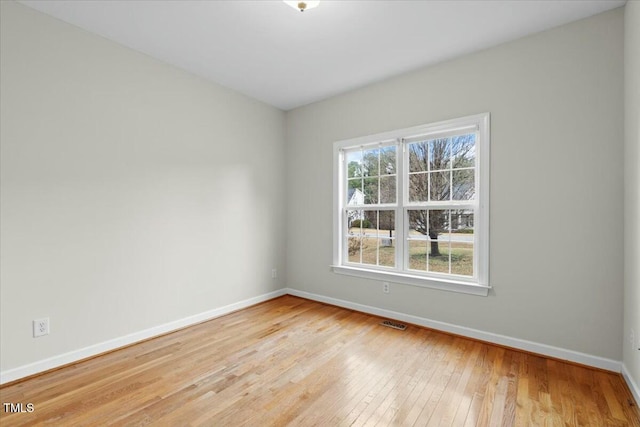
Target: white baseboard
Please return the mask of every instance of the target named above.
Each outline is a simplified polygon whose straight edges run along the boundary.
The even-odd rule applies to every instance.
[[[72,363],[106,352],[208,320],[287,294],[379,316],[399,320],[433,329],[451,333],[559,359],[565,360],[615,372],[621,372],[635,397],[636,401],[640,403],[640,390],[621,362],[570,350],[497,334],[397,312],[297,290],[286,288],[235,303],[117,338],[12,369],[0,372],[0,384],[6,383]]]
[[[470,328],[397,312],[315,294],[289,288],[286,293],[296,296],[379,316],[402,321],[450,333],[480,340],[542,355],[620,373],[622,366],[621,362],[566,349],[516,338]]]
[[[191,316],[110,340],[29,364],[16,368],[0,372],[0,384],[2,384],[59,367],[68,364],[141,341],[224,315],[286,294],[286,289],[282,289],[265,294]]]
[[[636,402],[636,406],[640,405],[640,389],[639,385],[635,382],[633,378],[630,374],[623,362],[622,365],[622,375],[626,382],[634,397]]]

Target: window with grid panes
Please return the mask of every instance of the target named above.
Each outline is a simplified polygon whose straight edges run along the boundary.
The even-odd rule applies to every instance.
[[[334,143],[335,172],[334,181],[335,204],[334,215],[334,271],[368,278],[484,295],[488,294],[488,206],[489,114],[483,114]]]

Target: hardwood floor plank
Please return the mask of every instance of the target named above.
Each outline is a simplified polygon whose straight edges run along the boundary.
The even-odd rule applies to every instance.
[[[428,378],[424,383],[411,407],[407,407],[409,411],[402,421],[402,425],[415,425],[423,410],[430,400],[443,377],[442,372],[448,365],[447,357],[449,356],[449,352],[453,353],[453,347],[449,345],[454,341],[454,337],[444,336],[442,340],[437,343],[436,351],[431,362],[431,371]]]
[[[0,412],[1,426],[93,426],[98,425],[131,426],[157,425],[228,426],[492,426],[640,426],[640,413],[621,375],[579,366],[411,325],[404,332],[383,327],[377,317],[286,295],[219,318],[0,388],[2,403],[34,403],[34,413]]]

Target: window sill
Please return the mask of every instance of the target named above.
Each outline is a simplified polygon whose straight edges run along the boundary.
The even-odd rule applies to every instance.
[[[350,267],[335,265],[330,266],[334,273],[376,280],[384,281],[428,288],[481,296],[488,296],[491,286],[480,285],[466,282],[450,280],[444,280],[394,272],[380,271]]]

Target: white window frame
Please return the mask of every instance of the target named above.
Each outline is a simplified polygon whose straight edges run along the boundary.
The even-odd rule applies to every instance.
[[[332,270],[336,273],[382,281],[398,283],[483,296],[487,296],[491,287],[489,283],[489,199],[490,113],[474,115],[367,136],[335,142],[333,148],[333,162],[334,166],[333,181],[334,202],[333,209],[333,259]],[[405,232],[408,222],[408,209],[422,208],[419,204],[408,202],[408,174],[403,170],[408,161],[408,152],[405,145],[417,138],[446,136],[459,134],[466,131],[477,132],[475,152],[476,159],[475,170],[475,200],[461,203],[474,209],[474,277],[466,277],[447,274],[414,271],[407,269],[405,255],[408,244]],[[392,268],[372,265],[352,264],[343,261],[343,254],[346,249],[344,235],[348,231],[343,219],[346,203],[347,180],[344,151],[358,147],[374,147],[380,145],[388,145],[388,141],[396,141],[397,146],[396,157],[397,167],[396,204],[379,206],[384,209],[393,208],[396,213],[396,267]],[[368,209],[379,210],[377,205],[366,205]]]

